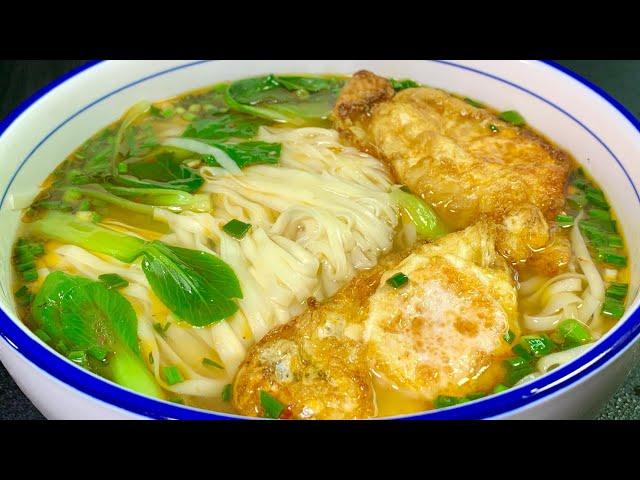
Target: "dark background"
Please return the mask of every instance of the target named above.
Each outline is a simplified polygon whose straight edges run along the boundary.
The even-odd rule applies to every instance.
[[[39,89],[69,70],[86,62],[81,60],[40,61],[36,60],[24,61],[0,61],[0,118],[4,118],[15,106]],[[603,88],[629,109],[636,117],[640,117],[640,60],[565,60],[558,62]],[[604,419],[633,419],[640,420],[640,365],[634,369],[625,383],[605,407],[599,418]],[[9,419],[42,419],[43,417],[20,391],[0,363],[0,420]]]

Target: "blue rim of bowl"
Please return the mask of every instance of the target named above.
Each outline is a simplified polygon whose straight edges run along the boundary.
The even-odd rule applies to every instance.
[[[455,407],[396,417],[406,419],[478,419],[495,417],[519,409],[559,391],[568,388],[600,368],[631,344],[640,333],[640,314],[637,309],[624,320],[624,324],[599,341],[588,351],[575,360],[552,371],[541,378],[520,387],[515,387],[502,393]],[[168,402],[154,399],[132,392],[82,369],[67,361],[21,329],[6,313],[0,310],[0,336],[21,355],[47,373],[83,394],[121,409],[146,417],[161,419],[209,419],[226,420],[240,418],[235,415],[217,413],[172,404]],[[58,86],[81,73],[101,63],[101,61],[91,61],[60,77],[21,103],[0,124],[0,137],[21,114],[42,97]],[[434,61],[479,74],[512,86],[539,99],[568,116],[586,130],[606,148],[624,172],[640,201],[640,196],[636,187],[621,163],[613,153],[591,130],[570,114],[548,100],[517,84],[480,70],[446,61]],[[621,104],[600,88],[573,72],[551,61],[541,61],[546,65],[567,75],[596,93],[625,117],[640,134],[640,122]],[[141,79],[106,95],[88,105],[85,109],[129,86],[162,74],[201,63],[193,62],[169,69]]]

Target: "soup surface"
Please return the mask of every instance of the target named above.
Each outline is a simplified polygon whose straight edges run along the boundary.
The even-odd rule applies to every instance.
[[[362,418],[397,415],[456,405],[500,392],[534,379],[581,354],[623,315],[628,287],[628,259],[620,226],[603,190],[575,160],[530,128],[516,110],[497,112],[478,101],[405,80],[387,79],[365,71],[349,76],[270,75],[220,84],[155,103],[141,101],[70,154],[48,178],[34,201],[24,211],[14,248],[15,300],[20,316],[41,340],[71,361],[125,387],[156,398],[207,409],[270,418]]]

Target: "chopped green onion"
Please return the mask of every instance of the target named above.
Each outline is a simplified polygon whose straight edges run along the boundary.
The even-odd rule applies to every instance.
[[[118,172],[121,173],[127,173],[128,171],[128,165],[125,163],[119,163],[118,166]]]
[[[467,103],[477,108],[484,108],[484,104],[481,103],[468,97],[465,97],[464,100]]]
[[[182,117],[184,120],[191,121],[196,120],[198,117],[194,114],[189,112],[183,114]]]
[[[185,403],[183,399],[179,397],[172,397],[168,399],[170,402],[184,405],[184,403]]]
[[[392,87],[397,91],[402,90],[408,88],[412,88],[419,87],[418,83],[412,80],[408,79],[396,79],[390,78],[389,81],[390,82]]]
[[[29,305],[33,300],[35,296],[33,294],[29,293],[29,294],[25,296],[17,297],[18,304],[21,306],[25,307]]]
[[[445,408],[457,405],[461,403],[465,403],[461,397],[449,396],[439,395],[434,401],[434,407],[439,409],[441,408]]]
[[[492,391],[492,393],[497,394],[509,389],[507,388],[510,388],[502,384],[497,384]]]
[[[586,197],[589,202],[598,207],[602,209],[609,210],[610,206],[606,200],[602,191],[598,189],[590,187],[587,187],[586,192]]]
[[[606,297],[602,307],[602,313],[607,316],[615,318],[619,318],[623,316],[625,310],[624,303],[616,298]]]
[[[397,289],[398,288],[404,285],[408,282],[408,277],[404,274],[401,272],[397,273],[386,280],[386,283],[392,287]]]
[[[592,340],[592,337],[587,326],[575,319],[571,318],[560,322],[557,327],[558,334],[564,341],[564,343],[574,346],[582,345]]]
[[[68,353],[67,358],[75,363],[79,364],[83,364],[86,363],[87,358],[86,353],[85,351],[72,351]]]
[[[516,355],[520,357],[524,360],[528,362],[532,360],[533,360],[533,356],[531,354],[522,344],[523,343],[519,343],[512,347],[512,352]]]
[[[130,284],[128,281],[119,275],[114,273],[103,274],[99,275],[99,280],[105,283],[109,289],[126,287]]]
[[[521,126],[526,123],[523,117],[518,112],[514,110],[505,111],[500,114],[499,118],[503,120],[516,126]]]
[[[503,334],[503,338],[507,343],[511,344],[515,338],[516,337],[515,333],[511,330],[509,330],[504,336]]]
[[[561,227],[565,227],[572,226],[574,222],[574,218],[572,216],[568,215],[557,215],[556,217],[556,221]]]
[[[174,113],[174,112],[173,108],[167,108],[163,110],[162,110],[161,114],[164,118],[168,118],[172,116]]]
[[[260,390],[260,400],[264,413],[263,417],[274,419],[278,419],[284,410],[285,409],[285,405],[275,398],[263,390]]]
[[[536,358],[540,358],[549,354],[555,349],[555,345],[551,339],[546,335],[526,335],[520,338],[520,343],[528,352]]]
[[[585,190],[588,187],[589,183],[583,178],[576,178],[572,183],[572,185],[581,190]]]
[[[623,300],[626,296],[628,292],[628,284],[622,283],[611,283],[606,290],[605,295],[607,297],[614,298],[619,300]]]
[[[63,354],[67,354],[69,351],[69,349],[64,341],[65,340],[59,340],[55,346],[54,348],[59,352]]]
[[[468,394],[467,397],[470,401],[485,397],[488,394],[481,392],[475,392],[477,393]]]
[[[89,200],[87,198],[80,203],[78,207],[78,211],[86,211],[90,210],[91,206],[91,204]]]
[[[30,295],[31,292],[30,292],[29,288],[25,285],[24,285],[13,294],[17,297],[24,297]]]
[[[615,248],[621,248],[625,245],[624,244],[622,237],[619,235],[611,233],[607,237],[607,246]]]
[[[224,369],[224,367],[220,364],[206,357],[202,359],[202,364],[206,366],[209,366],[214,367],[220,369]]]
[[[34,332],[36,336],[38,336],[43,342],[47,343],[51,341],[51,338],[44,330],[40,329],[39,329]]]
[[[251,227],[251,224],[245,223],[236,219],[232,219],[227,223],[223,226],[223,230],[228,234],[233,237],[238,239],[242,239],[244,237]]]
[[[595,208],[593,209],[589,209],[587,212],[589,218],[598,219],[609,221],[612,221],[611,216],[609,211],[603,209],[599,209]]]
[[[627,265],[627,257],[618,253],[607,247],[600,247],[597,254],[598,259],[604,263],[620,267],[623,267]]]
[[[25,282],[33,282],[37,280],[38,278],[38,273],[36,269],[32,269],[26,271],[22,273],[22,276]]]
[[[92,214],[91,221],[94,223],[99,223],[101,222],[103,217],[99,214],[97,212],[93,212]]]
[[[221,397],[223,401],[227,402],[231,400],[232,394],[232,385],[230,384],[226,384],[228,385],[225,385],[221,393]]]
[[[35,262],[33,261],[29,261],[24,263],[16,265],[16,270],[20,272],[24,272],[28,270],[31,270],[36,268]]]
[[[495,125],[494,124],[490,124],[489,126],[489,130],[494,133],[495,133],[499,132],[499,128]]]
[[[530,360],[519,356],[508,358],[503,361],[504,366],[510,369],[519,369],[526,366],[530,364]]]
[[[169,385],[173,385],[184,381],[184,379],[177,367],[173,366],[169,366],[167,367],[163,367],[163,373],[166,381]]]
[[[102,362],[105,361],[110,351],[108,348],[101,346],[94,345],[88,349],[89,356],[90,355],[97,360]]]
[[[149,113],[154,116],[160,116],[161,112],[161,110],[157,107],[155,105],[151,105],[149,109]]]

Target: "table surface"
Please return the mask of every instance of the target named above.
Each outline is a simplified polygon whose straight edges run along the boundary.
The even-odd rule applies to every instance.
[[[84,61],[50,61],[0,61],[0,118],[4,118],[16,105],[37,90],[71,69],[84,63]],[[640,60],[566,60],[561,63],[605,89],[629,109],[635,116],[640,117],[640,97],[636,88],[640,83]],[[636,366],[625,383],[605,407],[599,417],[601,419],[640,419],[640,366]],[[0,419],[42,419],[43,417],[18,388],[0,363]]]

